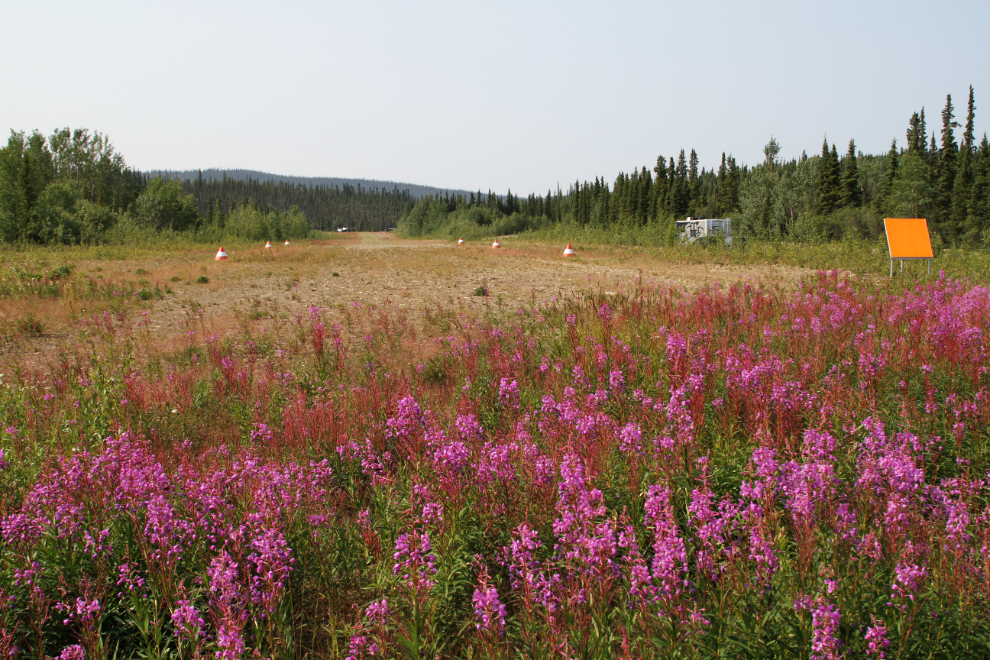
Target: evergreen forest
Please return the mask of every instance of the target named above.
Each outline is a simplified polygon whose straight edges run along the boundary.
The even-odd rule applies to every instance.
[[[103,133],[62,128],[48,135],[12,131],[6,147],[0,148],[0,243],[72,244],[127,241],[136,236],[180,232],[208,242],[227,236],[256,240],[303,237],[312,229],[327,230],[343,227],[361,231],[378,231],[397,226],[406,235],[493,236],[572,225],[608,233],[633,230],[670,244],[677,240],[676,221],[687,217],[732,218],[734,237],[814,243],[849,238],[876,239],[883,235],[883,217],[927,217],[936,244],[961,247],[986,246],[990,240],[990,145],[985,134],[976,141],[974,89],[970,87],[965,109],[957,111],[949,94],[937,126],[930,131],[924,107],[910,116],[903,142],[893,141],[887,153],[863,154],[852,140],[841,148],[825,138],[820,148],[790,160],[780,159],[781,145],[772,136],[764,148],[764,161],[750,167],[723,152],[718,168],[702,169],[695,149],[657,158],[655,166],[619,173],[611,184],[604,176],[538,194],[438,192],[417,199],[407,190],[285,180],[203,176],[175,178],[131,170]]]
[[[328,230],[343,227],[372,232],[393,227],[413,200],[408,190],[368,188],[353,186],[309,185],[279,181],[240,180],[231,178],[182,180],[145,174],[131,169],[104,134],[83,129],[62,128],[48,135],[12,131],[6,146],[0,149],[0,243],[68,244],[125,243],[141,237],[180,233],[194,240],[213,241],[224,239],[275,240],[306,237],[312,229]]]
[[[359,185],[308,185],[300,183],[227,178],[209,180],[200,176],[195,179],[181,181],[183,191],[193,196],[199,213],[207,224],[212,223],[214,218],[248,202],[265,209],[284,211],[296,207],[305,215],[314,229],[331,230],[342,227],[358,231],[380,231],[393,228],[406,209],[414,200],[408,190],[369,188]]]
[[[986,135],[977,143],[974,126],[976,108],[972,86],[961,124],[950,94],[942,111],[940,131],[930,133],[924,108],[910,116],[904,142],[893,141],[887,154],[867,155],[858,150],[854,139],[841,149],[825,138],[818,153],[786,161],[780,158],[781,145],[772,137],[764,148],[764,161],[750,167],[723,153],[718,169],[699,169],[699,157],[694,149],[669,157],[659,156],[653,169],[644,166],[618,175],[611,185],[604,177],[572,183],[566,192],[560,189],[526,197],[477,193],[432,195],[420,199],[403,217],[398,228],[407,235],[504,235],[566,223],[607,231],[644,228],[671,242],[677,238],[675,221],[686,217],[733,218],[733,235],[765,240],[818,242],[848,238],[874,239],[883,235],[883,217],[927,217],[934,241],[953,246],[984,246],[990,241],[990,149]]]

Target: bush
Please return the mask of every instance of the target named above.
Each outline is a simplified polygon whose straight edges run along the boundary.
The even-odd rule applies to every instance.
[[[199,217],[199,213],[192,195],[183,195],[181,184],[177,181],[156,178],[150,181],[147,188],[138,198],[129,210],[129,214],[138,225],[158,232],[167,230],[182,231],[196,227]]]

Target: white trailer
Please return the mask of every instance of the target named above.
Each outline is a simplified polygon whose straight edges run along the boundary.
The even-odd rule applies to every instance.
[[[682,233],[681,240],[685,243],[693,243],[701,239],[714,239],[720,236],[724,238],[726,245],[732,245],[731,228],[731,219],[704,219],[688,217],[685,221],[677,221],[678,228]]]

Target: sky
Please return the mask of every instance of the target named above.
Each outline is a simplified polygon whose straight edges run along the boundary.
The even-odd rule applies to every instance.
[[[606,180],[694,147],[703,167],[717,167],[723,151],[750,165],[763,161],[762,148],[774,135],[786,159],[819,153],[825,136],[843,154],[852,138],[863,153],[885,153],[894,137],[902,144],[910,115],[925,106],[929,130],[939,130],[946,94],[952,94],[958,120],[963,122],[969,85],[975,86],[978,135],[990,128],[990,38],[990,2],[845,2],[686,1],[682,2],[495,2],[279,1],[64,2],[0,0],[4,29],[0,44],[0,129],[50,132],[67,125],[106,133],[130,166],[140,169],[244,168],[289,175],[366,178],[462,189],[529,194],[603,176]]]

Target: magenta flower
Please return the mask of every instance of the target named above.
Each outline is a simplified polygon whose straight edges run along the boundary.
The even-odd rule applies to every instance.
[[[507,610],[505,606],[501,601],[497,590],[494,586],[483,584],[474,589],[473,599],[476,624],[476,629],[484,631],[495,631],[500,632],[504,629]]]

